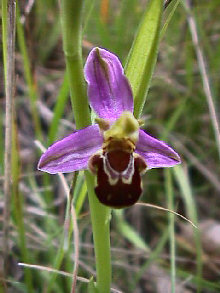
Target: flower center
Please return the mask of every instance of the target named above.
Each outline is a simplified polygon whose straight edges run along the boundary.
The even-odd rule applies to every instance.
[[[103,135],[104,139],[104,141],[108,141],[110,137],[111,138],[118,140],[123,139],[128,139],[134,143],[135,145],[139,137],[139,125],[138,121],[134,117],[132,113],[127,111],[126,111],[122,113],[122,114],[109,128],[108,130],[104,131]]]

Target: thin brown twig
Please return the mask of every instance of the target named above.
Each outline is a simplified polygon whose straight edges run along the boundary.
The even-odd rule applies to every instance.
[[[155,208],[159,210],[163,210],[164,211],[169,212],[177,216],[190,223],[193,227],[198,228],[193,222],[182,215],[174,211],[167,208],[166,208],[152,204],[148,203],[139,202],[134,205],[137,205],[142,206]]]
[[[4,174],[5,178],[4,183],[4,210],[3,244],[4,264],[5,274],[7,277],[7,261],[9,253],[9,243],[8,245],[9,237],[10,211],[11,195],[11,172],[12,168],[11,164],[12,148],[12,131],[13,109],[13,102],[15,90],[15,34],[16,4],[15,0],[9,0],[8,2],[7,39],[7,49],[6,80],[5,86],[6,92],[6,102],[5,133],[5,153]]]

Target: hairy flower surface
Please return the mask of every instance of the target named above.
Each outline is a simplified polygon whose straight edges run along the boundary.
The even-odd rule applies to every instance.
[[[141,175],[147,170],[152,168],[171,167],[180,163],[180,157],[174,150],[165,143],[151,136],[140,129],[139,121],[134,118],[133,114],[133,98],[131,88],[127,79],[124,74],[123,69],[119,60],[115,55],[106,50],[98,48],[94,48],[90,53],[86,62],[84,70],[86,80],[88,84],[88,96],[91,107],[97,115],[96,124],[86,127],[75,132],[61,140],[54,143],[41,157],[38,166],[40,170],[53,174],[60,172],[64,173],[73,172],[78,170],[89,169],[97,176],[97,184],[95,192],[100,202],[111,207],[120,208],[132,205],[138,200],[142,192],[141,179]]]

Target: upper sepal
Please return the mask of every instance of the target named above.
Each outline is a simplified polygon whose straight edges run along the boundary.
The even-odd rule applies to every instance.
[[[99,117],[113,121],[113,120],[118,119],[122,112],[127,111],[133,112],[133,98],[131,89],[128,81],[124,74],[122,66],[118,58],[113,54],[106,50],[98,48],[94,48],[90,53],[87,59],[84,70],[86,80],[88,84],[88,93],[89,101],[91,106]]]

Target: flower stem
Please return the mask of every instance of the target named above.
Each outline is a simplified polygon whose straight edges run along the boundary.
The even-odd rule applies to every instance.
[[[110,292],[111,278],[111,266],[110,243],[110,231],[109,227],[111,214],[111,209],[100,204],[94,192],[94,178],[87,170],[85,173],[88,191],[90,208],[91,213],[91,217],[93,228],[93,239],[95,247],[96,261],[97,285],[97,289],[99,293],[106,292],[106,293]]]
[[[67,72],[68,76],[72,105],[77,129],[78,128],[82,128],[91,124],[91,119],[89,110],[84,77],[83,72],[82,51],[81,46],[82,32],[81,28],[82,20],[82,11],[83,1],[75,0],[61,0],[61,17],[63,36],[63,47],[65,55]],[[87,170],[85,173],[88,192],[91,215],[96,260],[97,282],[97,289],[99,293],[105,292],[106,293],[110,292],[111,274],[110,243],[110,235],[109,226],[110,222],[109,217],[110,213],[110,209],[105,207],[99,203],[94,193],[94,178]]]

